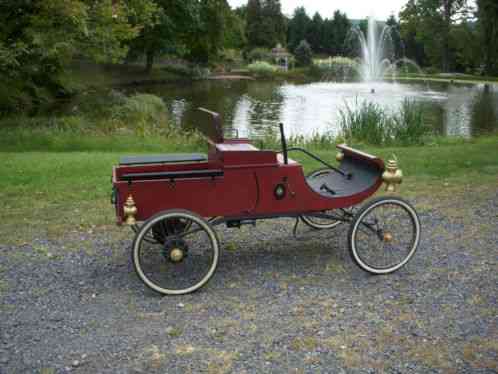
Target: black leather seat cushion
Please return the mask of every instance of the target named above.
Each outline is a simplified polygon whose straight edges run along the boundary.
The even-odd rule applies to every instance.
[[[172,163],[189,162],[203,162],[208,160],[205,154],[194,153],[192,154],[184,154],[180,153],[178,154],[167,154],[157,155],[135,156],[129,156],[121,157],[120,161],[120,165],[129,165],[152,164]]]

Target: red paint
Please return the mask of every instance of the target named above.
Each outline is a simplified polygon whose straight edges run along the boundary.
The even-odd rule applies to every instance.
[[[379,176],[375,185],[365,191],[351,196],[333,198],[325,197],[313,191],[308,185],[301,165],[291,160],[285,166],[280,155],[273,151],[261,151],[253,146],[245,139],[237,139],[210,146],[207,162],[194,163],[141,165],[131,166],[116,166],[113,170],[113,184],[117,190],[116,212],[119,224],[123,222],[123,205],[129,195],[132,195],[138,209],[137,220],[142,221],[146,220],[158,212],[170,209],[185,209],[199,214],[204,217],[249,217],[261,215],[281,215],[319,211],[348,207],[359,203],[375,193],[382,183],[381,176],[385,165],[380,159],[343,146],[338,146],[344,153],[346,157],[351,157],[358,161],[374,164],[379,170]],[[123,175],[130,173],[143,173],[199,170],[216,169],[225,171],[223,177],[187,179],[138,180],[131,183],[123,179]],[[286,185],[287,195],[281,200],[277,200],[273,193],[278,183]]]

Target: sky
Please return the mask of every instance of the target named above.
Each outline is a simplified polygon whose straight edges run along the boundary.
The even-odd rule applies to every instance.
[[[311,18],[317,10],[323,18],[331,18],[335,10],[339,9],[342,12],[346,13],[349,19],[362,19],[372,15],[379,20],[386,20],[392,13],[397,17],[400,10],[409,0],[380,0],[376,1],[356,0],[281,0],[282,8],[283,13],[289,16],[293,14],[295,8],[303,5]],[[247,0],[228,0],[229,4],[234,8],[242,5],[247,4]]]

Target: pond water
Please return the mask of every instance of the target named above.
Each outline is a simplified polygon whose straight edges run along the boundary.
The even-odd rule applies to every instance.
[[[348,104],[351,108],[364,101],[374,102],[389,111],[397,111],[400,105],[406,98],[424,103],[425,120],[431,124],[436,133],[441,135],[470,137],[498,131],[498,85],[443,83],[426,82],[398,83],[379,82],[373,83],[345,83],[319,82],[302,84],[252,81],[202,81],[189,84],[170,84],[146,87],[140,87],[140,91],[153,93],[163,98],[167,105],[171,119],[179,126],[190,128],[197,127],[205,131],[211,123],[203,113],[195,108],[204,107],[222,115],[225,128],[237,129],[239,136],[255,137],[271,128],[275,128],[280,122],[284,123],[288,135],[296,135],[308,137],[314,134],[327,134],[336,135],[340,130],[340,113]]]

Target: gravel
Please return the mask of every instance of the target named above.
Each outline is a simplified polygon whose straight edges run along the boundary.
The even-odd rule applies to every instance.
[[[476,199],[471,196],[445,203],[427,198],[416,201],[424,234],[418,252],[408,265],[396,273],[385,276],[371,276],[354,265],[347,251],[346,224],[329,231],[313,231],[301,224],[297,241],[292,234],[293,221],[286,219],[263,222],[240,229],[219,229],[223,252],[218,270],[208,285],[190,296],[162,297],[145,288],[135,275],[129,257],[132,236],[117,238],[104,232],[84,233],[56,241],[39,238],[28,245],[13,247],[0,244],[0,373],[213,373],[454,373],[458,372],[496,373],[498,369],[497,293],[498,275],[498,193]]]

